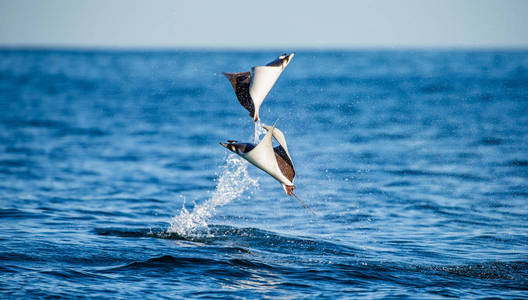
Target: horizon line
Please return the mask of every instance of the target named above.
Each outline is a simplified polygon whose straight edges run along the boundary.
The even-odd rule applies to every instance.
[[[217,52],[228,51],[251,52],[284,51],[288,52],[293,51],[305,51],[309,52],[328,51],[396,51],[528,51],[528,45],[456,45],[437,45],[431,46],[421,45],[401,45],[397,46],[379,45],[329,46],[320,47],[316,46],[283,47],[277,46],[246,47],[234,46],[158,46],[142,46],[136,45],[132,46],[104,45],[57,45],[7,44],[0,44],[0,51],[81,51],[136,52],[165,52],[178,51]]]

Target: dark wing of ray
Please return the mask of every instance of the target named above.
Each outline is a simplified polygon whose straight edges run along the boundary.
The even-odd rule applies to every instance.
[[[277,160],[278,164],[280,170],[286,178],[292,182],[293,182],[295,176],[295,172],[293,164],[291,160],[282,146],[279,145],[274,148],[275,155]]]
[[[287,54],[285,53],[275,60],[267,64],[266,66],[281,66],[284,60],[287,56]],[[284,58],[281,58],[282,57]]]
[[[238,100],[242,106],[248,110],[252,118],[254,117],[255,111],[253,102],[249,93],[249,90],[251,78],[251,72],[229,73],[222,73],[226,76],[232,85]]]
[[[255,148],[256,145],[255,144],[247,143],[237,143],[236,146],[239,150],[242,153],[246,153],[250,151]]]

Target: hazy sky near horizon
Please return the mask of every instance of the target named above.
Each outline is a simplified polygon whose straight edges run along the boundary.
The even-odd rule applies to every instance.
[[[180,48],[185,47],[208,48],[299,48],[426,47],[517,47],[528,48],[528,1],[520,0],[412,0],[390,1],[373,0],[355,1],[339,1],[335,0],[319,1],[274,0],[266,1],[194,1],[158,0],[148,1],[126,0],[102,0],[80,1],[58,0],[0,0],[0,46],[100,47],[109,48]]]

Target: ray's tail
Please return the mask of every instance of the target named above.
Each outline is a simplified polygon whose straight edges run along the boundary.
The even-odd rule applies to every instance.
[[[316,216],[316,213],[301,200],[297,197],[295,193],[291,192],[291,195],[295,197],[294,198],[300,202],[303,206],[315,216]]]

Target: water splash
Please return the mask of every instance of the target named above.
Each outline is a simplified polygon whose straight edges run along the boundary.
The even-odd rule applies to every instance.
[[[258,187],[258,180],[251,178],[247,171],[247,162],[235,154],[230,154],[227,158],[225,163],[217,180],[216,188],[211,197],[203,203],[195,205],[191,213],[186,209],[184,204],[178,215],[174,216],[170,222],[170,226],[166,233],[175,233],[182,236],[191,236],[201,229],[207,228],[207,220],[214,215],[216,207],[227,204],[241,195],[245,191],[253,187]]]
[[[266,133],[267,132],[263,126],[263,124],[259,119],[258,121],[254,123],[254,143],[257,144],[258,144],[260,140],[260,136]]]

